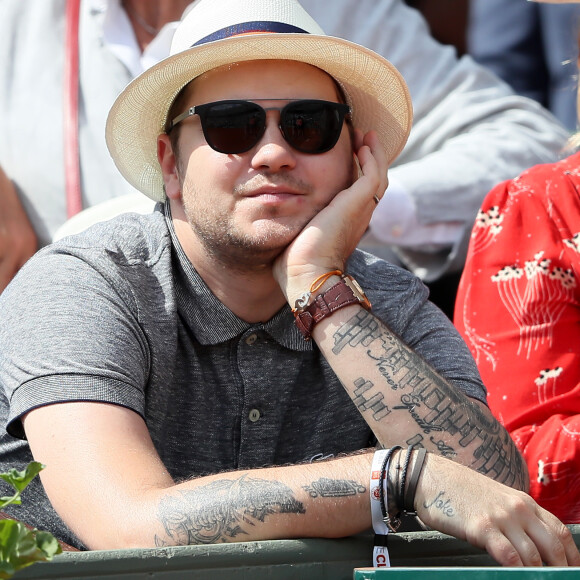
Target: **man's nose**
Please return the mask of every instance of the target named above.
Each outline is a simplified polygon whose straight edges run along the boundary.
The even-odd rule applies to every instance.
[[[253,153],[252,164],[254,168],[263,167],[267,167],[271,170],[276,170],[293,168],[296,163],[296,152],[285,139],[279,126],[279,114],[275,111],[268,111],[265,131],[260,140],[256,145]]]

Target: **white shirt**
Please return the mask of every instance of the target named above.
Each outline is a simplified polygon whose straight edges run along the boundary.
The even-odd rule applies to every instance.
[[[134,78],[150,67],[169,55],[172,38],[179,22],[173,22],[165,24],[152,41],[146,46],[145,50],[141,52],[131,23],[119,0],[92,0],[94,5],[98,5],[100,9],[105,11],[105,17],[103,27],[103,39],[110,49],[127,67]]]

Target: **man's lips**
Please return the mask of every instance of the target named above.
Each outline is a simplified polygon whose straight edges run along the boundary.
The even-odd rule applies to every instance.
[[[263,202],[278,203],[299,197],[304,195],[304,193],[284,187],[265,187],[257,190],[250,191],[244,194],[244,197],[258,199]]]

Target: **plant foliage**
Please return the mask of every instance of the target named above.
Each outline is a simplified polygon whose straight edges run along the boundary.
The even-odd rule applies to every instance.
[[[0,579],[10,578],[17,571],[39,561],[49,561],[57,554],[61,553],[62,549],[58,542],[51,533],[34,529],[30,529],[21,522],[11,519],[2,519],[0,523]],[[21,493],[45,466],[38,462],[31,462],[24,471],[11,470],[5,473],[0,473],[0,478],[7,482],[14,490],[14,495],[0,497],[0,510],[9,505],[21,505]]]

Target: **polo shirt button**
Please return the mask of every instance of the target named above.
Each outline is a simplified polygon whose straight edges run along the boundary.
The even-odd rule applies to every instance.
[[[245,341],[247,345],[251,346],[252,345],[256,342],[257,338],[257,334],[253,333],[247,337]]]
[[[254,423],[258,421],[260,419],[261,415],[260,411],[257,409],[252,409],[249,413],[249,420]]]

